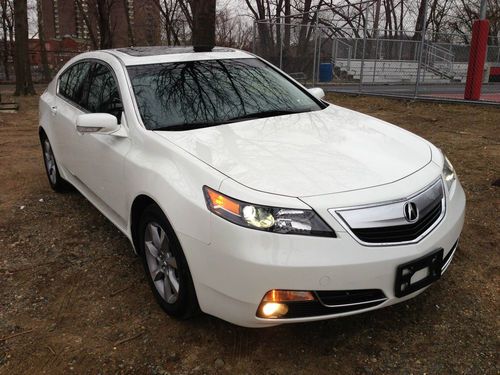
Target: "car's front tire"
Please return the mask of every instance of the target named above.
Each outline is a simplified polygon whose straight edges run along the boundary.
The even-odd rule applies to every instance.
[[[147,278],[156,299],[162,308],[171,316],[178,319],[187,319],[197,314],[199,309],[193,282],[187,262],[179,242],[171,226],[160,208],[156,205],[150,205],[143,211],[138,227],[140,252]]]
[[[49,183],[52,189],[57,192],[64,192],[70,189],[71,185],[65,180],[61,177],[53,151],[51,144],[46,135],[42,132],[40,139],[42,150],[45,168]]]

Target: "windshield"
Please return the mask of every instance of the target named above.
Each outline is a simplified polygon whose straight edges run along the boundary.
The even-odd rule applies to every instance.
[[[136,66],[128,66],[128,70],[141,117],[147,129],[154,130],[185,130],[215,125],[252,118],[267,117],[291,113],[314,111],[322,108],[316,101],[283,76],[259,60],[253,59],[233,59],[177,62]]]

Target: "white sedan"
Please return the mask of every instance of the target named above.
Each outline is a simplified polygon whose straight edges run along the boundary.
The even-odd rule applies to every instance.
[[[242,326],[259,327],[332,318],[382,308],[417,296],[445,272],[456,250],[464,219],[465,195],[452,166],[440,150],[422,138],[386,122],[325,102],[323,89],[307,89],[276,68],[252,53],[216,47],[212,52],[193,52],[192,48],[143,47],[88,52],[75,57],[62,68],[40,98],[39,132],[49,183],[58,192],[72,184],[129,238],[143,264],[154,295],[163,309],[174,318],[187,318],[201,311]]]

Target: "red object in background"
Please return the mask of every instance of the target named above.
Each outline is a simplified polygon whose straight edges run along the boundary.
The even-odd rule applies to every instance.
[[[496,67],[490,67],[489,80],[489,82],[500,82],[500,66]]]
[[[481,93],[481,87],[482,83],[484,66],[487,48],[487,42],[489,30],[489,20],[476,20],[473,25],[469,59],[466,86],[464,95],[464,99],[469,100],[479,100]]]

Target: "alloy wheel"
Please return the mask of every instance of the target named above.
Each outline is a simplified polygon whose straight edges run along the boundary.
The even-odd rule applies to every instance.
[[[146,225],[144,237],[144,246],[147,263],[150,275],[157,291],[164,300],[170,304],[174,304],[177,300],[179,296],[180,279],[178,270],[177,261],[171,250],[169,241],[166,233],[158,223],[151,222]]]
[[[55,159],[50,143],[46,138],[43,143],[44,156],[47,173],[49,177],[50,182],[54,185],[58,184],[57,183],[57,171]]]

